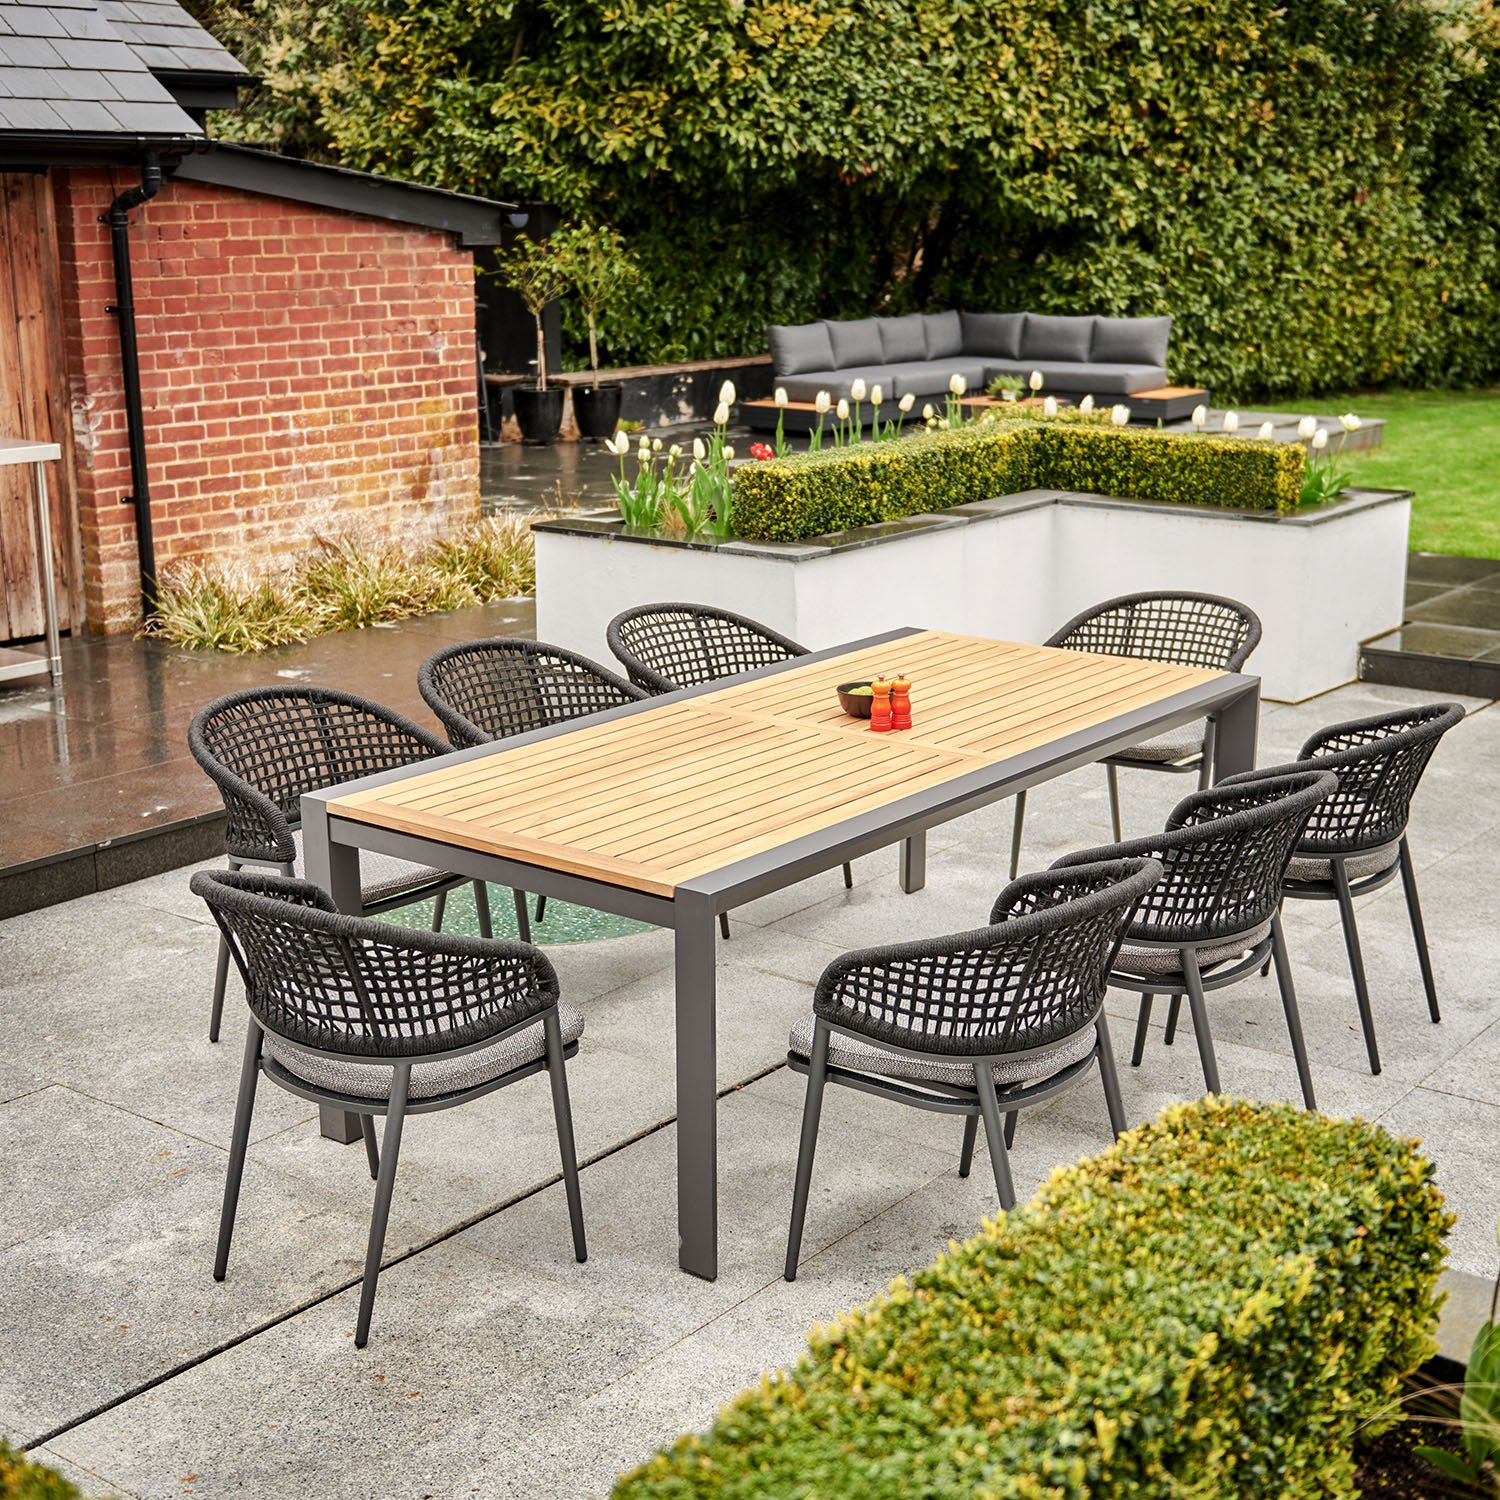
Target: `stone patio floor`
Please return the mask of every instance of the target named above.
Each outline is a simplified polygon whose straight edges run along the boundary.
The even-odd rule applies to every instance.
[[[834,1089],[826,1103],[800,1280],[780,1281],[803,1083],[784,1066],[786,1037],[824,964],[847,947],[974,925],[1004,882],[1011,807],[1003,803],[933,832],[926,890],[901,896],[894,849],[859,861],[852,892],[833,870],[735,913],[733,940],[721,945],[721,1278],[709,1285],[675,1269],[670,934],[656,931],[553,950],[565,992],[585,1007],[588,1027],[570,1074],[591,1259],[572,1262],[545,1081],[537,1078],[470,1106],[412,1120],[406,1135],[371,1344],[356,1352],[351,1340],[371,1191],[362,1151],[321,1140],[309,1106],[263,1084],[228,1281],[216,1286],[210,1271],[244,1014],[232,997],[221,1046],[205,1040],[216,933],[178,870],[0,923],[0,1150],[6,1185],[0,1196],[1,1429],[98,1495],[138,1497],[571,1497],[607,1494],[615,1475],[685,1429],[702,1428],[740,1387],[797,1356],[805,1332],[976,1229],[995,1203],[986,1161],[958,1180],[959,1123]],[[1293,903],[1286,919],[1320,1105],[1423,1139],[1458,1218],[1449,1246],[1453,1269],[1492,1276],[1500,1201],[1500,943],[1494,894],[1500,869],[1500,711],[1476,701],[1439,749],[1417,800],[1412,831],[1445,1019],[1428,1023],[1398,885],[1362,901],[1362,927],[1386,1072],[1367,1073],[1337,916],[1331,904]],[[1210,1000],[1225,1088],[1260,1098],[1293,1099],[1296,1081],[1273,983],[1255,980]],[[1054,1165],[1103,1148],[1109,1131],[1096,1081],[1021,1119],[1013,1163],[1023,1199]],[[1103,773],[1090,768],[1033,793],[1028,811],[1026,865],[1108,838]],[[1130,996],[1110,1000],[1130,1119],[1202,1090],[1189,1028],[1169,1050],[1157,1025],[1141,1069],[1128,1068]],[[1261,761],[1286,758],[1316,726],[1422,698],[1405,689],[1351,686],[1299,707],[1267,706]],[[1187,779],[1126,774],[1126,832],[1156,829]]]

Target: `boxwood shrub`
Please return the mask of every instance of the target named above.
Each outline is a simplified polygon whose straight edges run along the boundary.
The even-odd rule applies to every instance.
[[[616,1500],[1087,1500],[1262,1500],[1355,1496],[1350,1442],[1356,1425],[1389,1409],[1402,1376],[1432,1354],[1439,1299],[1435,1289],[1449,1216],[1416,1147],[1368,1124],[1213,1097],[1167,1110],[1099,1156],[1055,1172],[1028,1207],[985,1224],[981,1234],[814,1334],[801,1361],[726,1405],[709,1433],[685,1437],[618,1482]]]
[[[1288,513],[1297,508],[1306,461],[1301,447],[1230,437],[1068,423],[1001,420],[879,444],[869,443],[741,467],[734,483],[734,530],[742,538],[786,542],[1035,488],[1057,488],[1152,501]]]
[[[83,1500],[82,1492],[70,1481],[54,1470],[28,1461],[25,1455],[14,1450],[0,1440],[0,1500]]]

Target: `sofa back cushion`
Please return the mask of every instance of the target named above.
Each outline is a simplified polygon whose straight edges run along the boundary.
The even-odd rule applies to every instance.
[[[1088,362],[1090,356],[1094,317],[1072,316],[1053,316],[1028,313],[1022,333],[1021,357],[1043,360]]]
[[[874,319],[879,331],[884,363],[893,363],[919,361],[928,358],[924,321],[920,313],[902,317]]]
[[[829,335],[833,356],[833,368],[839,369],[861,366],[879,365],[884,362],[880,334],[874,318],[853,320],[823,320]]]
[[[1020,358],[1022,336],[1027,317],[1027,313],[975,313],[965,312],[961,314],[962,348],[964,354],[983,357],[1014,360]]]
[[[827,325],[819,322],[806,325],[769,325],[768,333],[774,372],[777,376],[834,369],[834,359]]]
[[[1133,364],[1165,367],[1168,343],[1172,321],[1170,316],[1146,318],[1119,318],[1100,317],[1095,320],[1090,360],[1099,363]]]
[[[926,345],[926,359],[952,359],[963,352],[963,332],[959,314],[953,310],[938,313],[922,315]]]

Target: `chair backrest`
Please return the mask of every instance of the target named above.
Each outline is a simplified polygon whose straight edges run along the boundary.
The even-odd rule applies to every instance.
[[[1107,976],[1131,912],[1161,875],[1160,865],[1149,859],[1128,859],[1024,875],[1003,889],[991,913],[991,925],[971,932],[848,953],[827,967],[815,992],[814,1013],[833,1023],[896,1046],[943,1055],[982,1056],[1055,1045],[1094,1022],[1104,999]]]
[[[546,1008],[558,997],[557,975],[544,955],[530,945],[403,929],[392,924],[338,914],[326,893],[311,883],[260,872],[199,871],[190,888],[205,901],[224,934],[244,978],[249,1009],[266,1029],[304,1045],[359,1057],[390,1058],[430,1054],[477,1042]]]
[[[632,681],[649,693],[658,694],[699,685],[807,654],[806,648],[763,625],[732,612],[703,605],[673,602],[639,606],[620,613],[608,624],[606,637],[611,651],[625,667]]]
[[[491,742],[636,701],[648,695],[640,689],[583,656],[535,641],[509,637],[456,644],[441,649],[425,660],[418,671],[418,688],[456,746],[466,747]]]
[[[1284,874],[1308,817],[1338,786],[1332,771],[1310,769],[1228,782],[1187,796],[1173,809],[1163,833],[1064,856],[1053,869],[1109,858],[1154,858],[1162,864],[1163,876],[1138,905],[1128,932],[1132,939],[1165,943],[1206,942],[1251,931],[1269,920],[1278,908]]]
[[[1045,644],[1068,649],[1134,657],[1208,669],[1239,671],[1262,637],[1260,618],[1246,605],[1215,595],[1185,592],[1149,592],[1121,596],[1088,609],[1062,626]]]
[[[191,753],[220,789],[228,816],[227,846],[234,857],[288,862],[294,855],[288,829],[299,826],[301,795],[448,752],[449,747],[435,735],[390,709],[352,694],[321,687],[291,686],[240,691],[214,700],[196,714],[188,730]]]

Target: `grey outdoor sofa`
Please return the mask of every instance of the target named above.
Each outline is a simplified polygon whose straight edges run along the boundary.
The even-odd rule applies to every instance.
[[[853,380],[862,379],[868,387],[879,384],[887,401],[909,395],[920,401],[946,394],[952,374],[961,373],[970,391],[981,392],[997,375],[1041,373],[1045,392],[1074,397],[1086,395],[1112,400],[1165,386],[1170,317],[1131,318],[947,311],[898,317],[824,321],[801,325],[772,325],[768,330],[775,382],[793,402],[812,402],[822,390],[834,401],[850,396]]]

